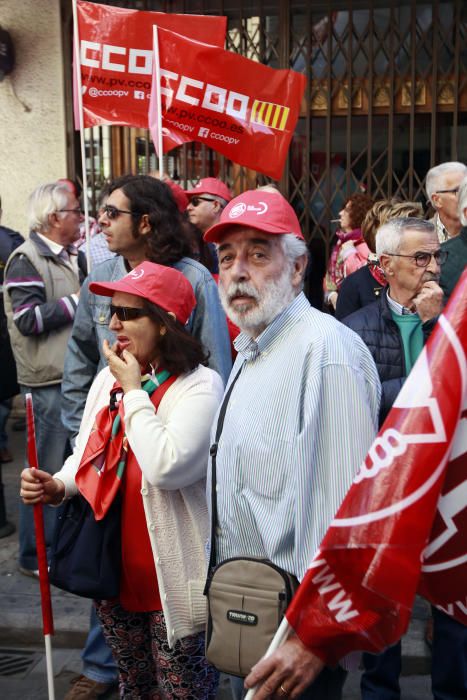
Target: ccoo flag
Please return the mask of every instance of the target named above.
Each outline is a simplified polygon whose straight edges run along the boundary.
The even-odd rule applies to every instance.
[[[84,127],[106,124],[124,125],[147,128],[147,114],[150,94],[153,59],[153,25],[161,26],[190,36],[197,40],[206,41],[217,46],[224,46],[227,22],[227,17],[154,12],[115,7],[79,0],[77,4],[77,10],[80,41],[80,61],[83,97]],[[74,70],[74,90],[75,124],[80,124],[77,115],[76,75]]]
[[[306,81],[305,76],[291,70],[276,70],[231,52],[159,28],[158,34],[161,86],[163,148],[164,153],[185,142],[198,141],[223,154],[233,161],[277,179],[281,177],[289,146],[298,118]],[[157,149],[157,82],[154,70],[149,115],[149,127]]]
[[[286,614],[287,619],[302,641],[328,664],[333,664],[353,650],[379,651],[397,641],[406,630],[416,590],[458,620],[466,625],[467,557],[467,412],[467,366],[467,269],[460,280],[434,331],[405,383],[327,533]]]

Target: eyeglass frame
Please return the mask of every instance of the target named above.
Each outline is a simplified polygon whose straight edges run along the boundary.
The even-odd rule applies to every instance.
[[[442,194],[447,193],[458,194],[460,187],[458,186],[459,187],[448,189],[438,190],[433,193],[435,194]]]
[[[441,266],[445,263],[449,255],[449,251],[439,249],[433,253],[425,252],[420,251],[412,255],[401,254],[391,253],[382,253],[381,255],[395,256],[398,257],[411,258],[415,260],[415,265],[420,268],[427,268],[433,258],[438,265]],[[420,256],[429,256],[429,258],[425,264],[421,264],[417,261],[420,259]],[[441,256],[443,259],[441,262]]]
[[[68,212],[72,212],[80,215],[83,214],[83,210],[81,207],[77,207],[75,208],[69,208],[65,209],[57,210],[57,213]]]
[[[214,202],[218,201],[218,200],[214,198],[210,198],[196,195],[190,199],[190,203],[195,207],[199,206],[200,201]]]
[[[140,307],[114,306],[112,303],[110,306],[110,313],[111,319],[115,314],[120,322],[125,321],[135,320],[135,319],[149,316],[149,312],[145,309]]]

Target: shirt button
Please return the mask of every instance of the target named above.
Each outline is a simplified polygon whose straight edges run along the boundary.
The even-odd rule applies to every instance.
[[[157,556],[156,559],[156,563],[159,564],[160,562],[160,556]]]
[[[175,630],[173,627],[171,631],[172,636],[176,635],[175,634]]]
[[[221,491],[220,490],[219,484],[216,484],[216,488],[215,486],[216,492],[217,492]]]
[[[101,314],[99,317],[99,322],[101,323],[105,323],[106,319],[106,316]]]
[[[149,528],[152,532],[153,531],[157,528],[156,527],[155,523],[150,523]]]
[[[165,592],[164,596],[164,600],[166,601],[168,600],[168,596]]]
[[[221,535],[222,531],[220,526],[216,526],[216,535],[219,536]]]
[[[145,487],[141,488],[141,491],[140,491],[142,495],[147,495],[148,493],[148,489]]]

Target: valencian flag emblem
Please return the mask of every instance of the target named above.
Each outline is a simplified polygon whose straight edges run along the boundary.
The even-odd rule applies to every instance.
[[[397,641],[407,629],[414,597],[417,590],[446,613],[462,623],[467,624],[467,414],[467,273],[466,269],[422,353],[405,383],[327,533],[286,614],[287,619],[303,642],[328,664],[333,664],[351,651],[362,650],[377,652]]]

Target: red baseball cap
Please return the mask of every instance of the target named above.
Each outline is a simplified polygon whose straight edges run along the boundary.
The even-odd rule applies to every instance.
[[[208,242],[220,242],[221,238],[228,230],[238,226],[252,228],[272,234],[293,234],[298,238],[304,240],[298,219],[292,207],[280,193],[274,193],[262,190],[249,190],[233,199],[223,210],[219,222],[208,229],[204,235],[204,240]]]
[[[220,197],[229,202],[232,198],[232,194],[224,182],[216,178],[209,177],[201,179],[192,190],[186,190],[185,193],[189,198],[203,194],[208,194]]]
[[[96,294],[106,296],[112,296],[117,292],[123,292],[144,298],[168,312],[173,312],[180,323],[186,324],[196,304],[196,299],[190,282],[176,269],[145,261],[136,267],[124,277],[116,282],[91,282],[89,286],[90,291]]]

